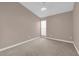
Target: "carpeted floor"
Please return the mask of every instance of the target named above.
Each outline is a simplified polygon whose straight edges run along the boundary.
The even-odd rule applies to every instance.
[[[1,56],[78,56],[78,55],[73,45],[73,44],[61,42],[53,40],[41,38],[39,39],[37,39],[26,44],[21,45],[14,48],[9,49],[5,51],[1,52],[0,53]]]

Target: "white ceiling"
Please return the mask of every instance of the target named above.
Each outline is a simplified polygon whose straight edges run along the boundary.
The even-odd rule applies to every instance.
[[[45,17],[58,14],[60,13],[69,12],[67,11],[72,11],[73,9],[74,2],[46,2],[45,5],[47,8],[47,10],[45,11],[41,11],[41,9],[43,5],[43,3],[41,2],[20,2],[23,6],[27,8],[31,11],[36,15],[39,17]]]

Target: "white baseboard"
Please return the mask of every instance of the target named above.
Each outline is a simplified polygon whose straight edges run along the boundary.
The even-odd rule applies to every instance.
[[[59,39],[48,37],[42,36],[45,38],[53,40],[60,41],[73,44],[79,56],[79,51],[76,46],[74,42],[75,41],[68,41],[60,39]]]
[[[74,43],[73,44],[79,56],[79,51]]]
[[[43,37],[45,38],[54,40],[63,42],[70,43],[75,43],[73,41],[69,41],[61,39],[59,39],[48,37]]]
[[[35,38],[30,39],[16,44],[3,48],[0,49],[0,52],[7,50],[11,48],[13,48],[20,45],[24,44],[37,39],[42,37],[35,37]],[[79,56],[79,51],[73,41],[68,41],[60,39],[53,38],[49,37],[43,36],[43,38],[45,38],[58,41],[69,43],[73,44]]]
[[[11,48],[13,48],[20,45],[27,43],[36,39],[37,39],[41,37],[36,37],[31,39],[18,43],[13,45],[3,48],[0,49],[0,52],[7,50]]]

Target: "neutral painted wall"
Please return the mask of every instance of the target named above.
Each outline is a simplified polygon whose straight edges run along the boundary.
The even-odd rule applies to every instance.
[[[73,19],[72,15],[72,11],[68,12],[66,12],[61,14],[53,15],[55,16],[50,16],[46,18],[47,22],[47,35],[48,37],[52,37],[55,38],[69,41],[73,41],[72,36],[72,24],[73,22],[72,17]]]
[[[36,37],[40,35],[40,19],[36,16],[33,14],[28,10],[24,7],[18,3],[12,2],[14,3],[10,2],[11,3],[7,2],[8,3],[4,2],[1,2],[0,5],[0,48],[3,48],[14,44],[17,43],[27,40],[31,38]]]
[[[75,43],[75,45],[79,51],[79,3],[75,3],[74,7],[73,18],[73,39]]]

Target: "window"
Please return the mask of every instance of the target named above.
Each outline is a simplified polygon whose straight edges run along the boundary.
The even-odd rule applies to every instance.
[[[41,34],[42,36],[46,36],[46,20],[41,20]]]

